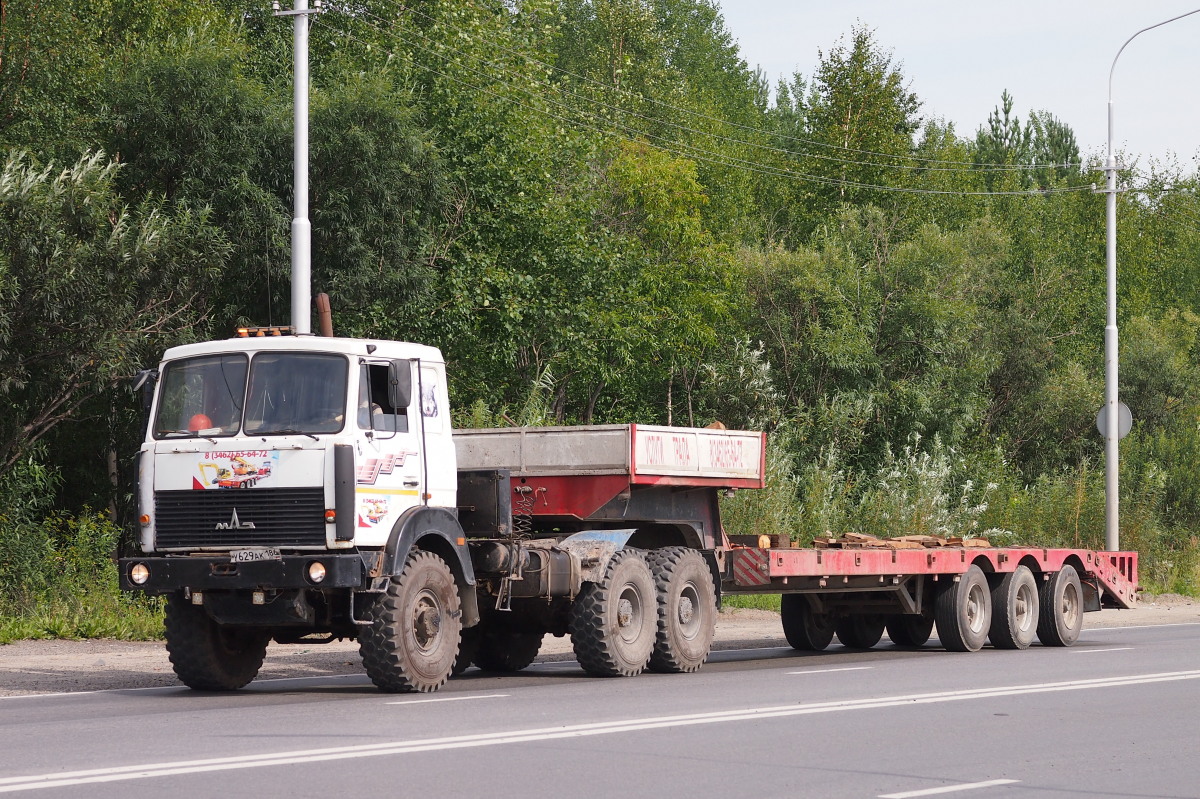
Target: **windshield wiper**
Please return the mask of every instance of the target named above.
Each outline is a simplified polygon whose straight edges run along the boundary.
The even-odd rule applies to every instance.
[[[253,435],[259,435],[263,436],[272,435],[305,435],[316,441],[320,440],[316,435],[302,430],[291,428],[278,429],[263,431],[258,431]]]
[[[217,443],[216,439],[211,436],[200,432],[188,430],[162,430],[159,434],[165,438],[203,438],[213,443]]]

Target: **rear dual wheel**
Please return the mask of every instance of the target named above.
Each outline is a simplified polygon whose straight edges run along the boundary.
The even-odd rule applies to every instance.
[[[600,582],[586,584],[572,605],[568,625],[576,658],[585,671],[594,676],[635,676],[646,668],[654,651],[657,631],[657,604],[654,580],[647,562],[639,550],[625,549],[614,553]]]
[[[648,666],[651,671],[663,673],[688,673],[697,671],[709,657],[715,631],[716,609],[716,593],[711,573],[703,556],[698,551],[683,547],[671,547],[651,551],[647,557],[655,583],[657,613],[655,642]]]

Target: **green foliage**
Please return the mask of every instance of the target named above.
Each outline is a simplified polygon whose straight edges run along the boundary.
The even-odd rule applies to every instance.
[[[987,120],[965,138],[923,106],[896,55],[863,23],[823,51],[817,69],[773,87],[746,66],[713,0],[524,0],[520,2],[379,2],[326,9],[312,29],[311,194],[315,290],[332,294],[338,333],[417,340],[441,347],[449,362],[455,423],[461,426],[639,421],[768,429],[769,488],[722,501],[731,532],[781,532],[803,543],[827,532],[984,532],[996,542],[1100,546],[1104,510],[1096,413],[1103,392],[1104,198],[1083,189],[1103,179],[1094,160],[1082,165],[1073,131],[1046,109],[1019,116],[1007,91]],[[170,345],[224,333],[236,321],[286,323],[291,202],[291,28],[267,9],[231,2],[5,2],[0,19],[0,296],[9,312],[0,319],[0,635],[143,634],[160,611],[116,595],[109,566],[115,531],[84,508],[103,508],[128,523],[140,413],[122,381]],[[1123,175],[1142,189],[1119,196],[1121,393],[1138,423],[1123,447],[1122,541],[1142,551],[1145,583],[1164,590],[1196,591],[1199,433],[1200,205],[1194,168],[1150,162]]]
[[[129,375],[152,354],[148,344],[168,341],[179,324],[203,320],[205,298],[228,251],[222,236],[208,224],[207,212],[165,211],[148,199],[131,210],[117,196],[113,183],[118,166],[99,152],[86,154],[70,167],[39,166],[25,153],[8,153],[0,177],[0,299],[11,311],[0,318],[0,393],[8,409],[0,418],[0,476],[29,454],[30,448],[60,423],[75,418],[87,400]]]

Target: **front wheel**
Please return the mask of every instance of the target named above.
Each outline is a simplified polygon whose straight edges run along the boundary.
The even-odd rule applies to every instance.
[[[168,598],[165,614],[165,629],[166,647],[174,672],[185,685],[195,690],[226,691],[239,689],[253,680],[262,666],[271,634],[267,631],[221,625],[212,620],[202,607],[194,605],[181,594],[173,594]]]
[[[635,676],[647,667],[655,645],[657,625],[657,607],[654,582],[646,561],[638,550],[626,549],[614,553],[600,582],[586,584],[572,605],[568,625],[576,657],[585,671],[595,676]]]
[[[455,666],[460,644],[461,618],[458,594],[453,576],[444,560],[433,553],[415,550],[409,556],[404,568],[398,576],[393,576],[386,591],[375,598],[368,611],[369,624],[360,631],[360,652],[366,672],[377,687],[387,692],[431,692],[440,688],[450,676]]]

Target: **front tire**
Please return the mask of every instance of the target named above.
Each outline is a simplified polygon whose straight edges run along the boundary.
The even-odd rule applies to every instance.
[[[202,607],[194,605],[180,593],[168,596],[165,614],[166,647],[174,672],[185,685],[195,690],[222,691],[238,690],[254,679],[262,665],[271,635],[269,631],[220,625],[211,619]]]
[[[585,671],[595,676],[633,676],[642,672],[647,666],[655,645],[657,625],[657,606],[654,583],[647,563],[638,550],[623,549],[613,555],[600,582],[586,584],[572,605],[568,625],[576,658]]]
[[[649,670],[661,673],[689,673],[697,671],[709,657],[715,631],[716,613],[716,593],[707,563],[699,552],[683,547],[672,547],[655,551],[651,554],[650,565],[655,581],[657,600],[657,624],[655,646],[649,662]]]
[[[410,554],[402,572],[392,577],[386,592],[377,596],[368,611],[369,624],[360,631],[360,652],[366,672],[377,687],[387,692],[432,692],[444,685],[455,667],[461,637],[461,617],[458,593],[452,573],[446,563],[433,553],[416,550]]]

